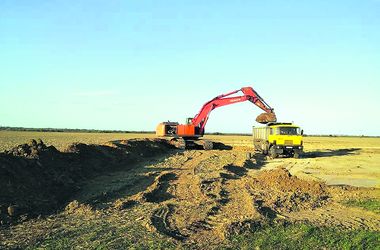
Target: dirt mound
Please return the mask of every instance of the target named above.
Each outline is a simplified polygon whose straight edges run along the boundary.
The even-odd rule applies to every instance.
[[[287,212],[298,211],[302,209],[314,209],[320,207],[327,202],[329,197],[326,185],[320,182],[303,180],[291,175],[288,170],[282,168],[273,170],[263,171],[250,183],[249,190],[254,198],[255,204],[260,212],[267,217],[275,216],[276,212]]]
[[[43,143],[41,139],[37,141],[33,139],[27,144],[23,144],[16,147],[8,151],[5,152],[9,154],[9,155],[18,156],[33,159],[38,158],[40,153],[44,151],[54,150],[56,151],[54,147],[48,147]]]
[[[130,140],[121,140],[113,141],[106,143],[106,145],[115,148],[123,149],[125,153],[129,154],[130,156],[145,157],[152,157],[161,154],[167,153],[168,148],[175,148],[170,144],[169,144],[167,140],[163,139],[134,139]]]
[[[87,204],[80,204],[77,200],[73,200],[75,201],[72,201],[66,206],[64,211],[65,211],[66,214],[72,214],[89,216],[94,215],[94,212],[91,206]]]
[[[295,176],[292,176],[288,170],[284,168],[280,168],[274,170],[264,171],[259,175],[257,179],[260,183],[260,184],[269,188],[275,188],[280,190],[284,192],[298,192],[309,193],[315,195],[320,195],[325,193],[326,185],[320,182],[303,180]]]
[[[87,178],[93,177],[111,170],[130,168],[132,163],[144,160],[148,157],[155,156],[169,152],[167,151],[173,147],[165,141],[167,140],[147,139],[134,140],[111,142],[106,145],[89,145],[78,143],[70,145],[64,152],[58,151],[55,147],[46,145],[40,140],[33,140],[29,143],[20,145],[10,150],[0,154],[0,222],[5,223],[10,221],[22,214],[37,215],[47,213],[54,209],[60,208],[79,188],[78,183]]]

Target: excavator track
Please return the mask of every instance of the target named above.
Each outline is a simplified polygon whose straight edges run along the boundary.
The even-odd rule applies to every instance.
[[[185,150],[186,149],[197,149],[212,150],[214,145],[213,146],[213,142],[208,140],[186,140],[182,138],[174,138],[170,140],[170,143],[174,146],[179,149]]]
[[[206,150],[212,150],[213,148],[213,142],[208,140],[204,140],[200,141],[202,142],[203,149]]]
[[[187,143],[185,139],[181,138],[173,138],[170,140],[170,144],[171,144],[177,148],[180,149],[185,150],[188,143]]]

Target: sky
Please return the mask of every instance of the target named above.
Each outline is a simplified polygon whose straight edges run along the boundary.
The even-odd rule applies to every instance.
[[[0,0],[0,126],[68,128],[153,131],[158,123],[166,120],[182,122],[188,117],[194,117],[204,103],[218,95],[251,85],[276,112],[279,121],[297,123],[309,134],[380,135],[380,0],[253,1],[229,0],[192,1],[114,0],[44,0]],[[215,109],[210,116],[205,132],[225,132],[250,133],[261,110],[248,101]]]

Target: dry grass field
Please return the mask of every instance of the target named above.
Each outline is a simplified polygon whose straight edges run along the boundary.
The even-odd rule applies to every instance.
[[[0,228],[0,248],[65,249],[75,246],[82,249],[116,249],[125,248],[164,249],[168,248],[211,249],[293,248],[302,249],[375,249],[380,243],[380,138],[318,137],[304,137],[305,153],[301,159],[285,158],[269,159],[259,154],[250,159],[246,159],[246,153],[253,150],[250,136],[219,136],[209,135],[205,138],[231,146],[229,149],[201,150],[180,150],[167,148],[164,141],[153,140],[154,134],[43,133],[35,132],[0,132],[1,150],[9,150],[16,145],[40,138],[48,145],[53,145],[64,153],[39,145],[24,157],[1,154],[0,163],[9,172],[4,172],[0,195],[18,204],[0,203],[0,215],[3,224]],[[33,178],[54,188],[48,193],[30,191],[30,196],[21,195],[34,187],[25,185]],[[70,144],[74,142],[96,144],[92,146]],[[16,212],[11,216],[6,215],[13,207]],[[14,199],[10,192],[21,199]],[[23,169],[29,173],[24,176]]]
[[[8,150],[17,145],[25,143],[33,139],[42,139],[47,145],[51,145],[55,146],[59,150],[64,150],[68,146],[73,143],[77,142],[89,144],[102,144],[114,140],[118,140],[136,138],[152,138],[156,136],[153,134],[144,134],[122,133],[80,133],[58,132],[44,132],[4,131],[0,131],[0,151]]]
[[[286,166],[292,173],[303,178],[313,178],[325,181],[329,184],[345,184],[357,186],[374,187],[380,187],[380,138],[340,137],[304,137],[305,149],[307,158],[295,160],[296,159],[276,159],[267,164],[267,168],[275,168],[279,166]],[[24,132],[0,131],[0,151],[8,150],[17,145],[25,143],[31,140],[40,138],[48,145],[53,145],[59,150],[63,150],[73,143],[77,142],[89,144],[103,144],[109,141],[120,140],[125,140],[135,138],[155,138],[155,134],[123,133],[77,133],[55,132]],[[239,148],[249,151],[252,147],[252,140],[250,136],[214,135],[208,135],[204,138]]]

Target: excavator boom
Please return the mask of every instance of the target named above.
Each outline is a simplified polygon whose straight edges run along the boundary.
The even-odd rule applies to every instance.
[[[194,140],[204,135],[206,125],[211,111],[216,108],[241,102],[249,101],[264,111],[265,113],[260,114],[256,119],[257,122],[262,123],[276,122],[277,120],[272,108],[250,87],[242,87],[244,88],[220,95],[205,103],[200,110],[194,117],[189,119],[187,124],[179,124],[175,122],[165,122],[158,124],[156,131],[156,135],[161,136],[169,136],[175,138],[183,138],[183,144],[186,145],[186,140]],[[243,94],[239,96],[231,96],[240,92]]]
[[[275,122],[276,118],[272,108],[250,87],[244,87],[239,90],[236,90],[226,94],[220,95],[216,97],[204,104],[199,112],[191,121],[192,124],[200,127],[200,132],[203,136],[204,131],[209,115],[213,109],[223,106],[241,102],[247,101],[251,102],[267,113],[259,115],[256,121],[262,123]],[[237,93],[241,91],[243,94],[242,96],[232,97],[227,97]]]

